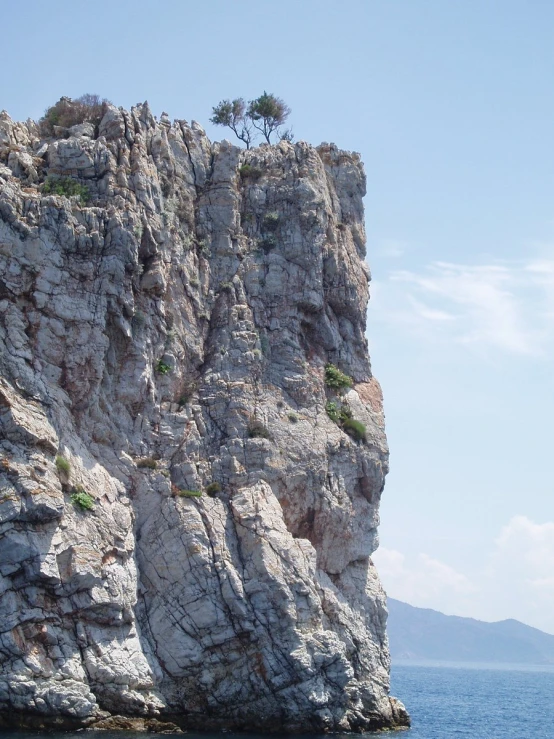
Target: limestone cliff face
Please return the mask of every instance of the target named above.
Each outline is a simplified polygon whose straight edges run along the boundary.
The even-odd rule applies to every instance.
[[[154,119],[146,103],[127,112],[110,106],[97,131],[85,124],[42,140],[34,123],[18,124],[0,113],[0,710],[5,722],[107,726],[111,714],[176,720],[181,726],[309,730],[362,730],[406,724],[405,709],[389,695],[385,597],[369,555],[375,550],[379,502],[388,463],[379,385],[372,377],[364,334],[369,274],[364,264],[363,169],[358,156],[329,145],[281,144],[245,151],[225,142],[211,144],[199,125]],[[45,176],[69,176],[89,189],[90,201],[43,193]],[[365,440],[351,437],[326,413],[327,402],[343,403],[366,428]],[[334,363],[355,382],[341,397],[325,384],[325,364]],[[92,511],[78,505],[78,495],[94,499]]]

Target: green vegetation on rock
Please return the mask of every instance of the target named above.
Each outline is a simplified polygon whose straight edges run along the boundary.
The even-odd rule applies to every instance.
[[[55,459],[55,464],[57,469],[59,473],[64,475],[68,477],[71,471],[71,467],[69,462],[64,456],[58,455]]]
[[[270,433],[266,426],[262,422],[255,418],[251,418],[249,422],[248,429],[248,438],[257,438],[270,439],[271,437]]]
[[[71,501],[74,505],[82,510],[94,510],[94,501],[93,497],[86,492],[82,486],[75,486],[73,489],[70,497]]]
[[[326,410],[327,414],[332,421],[339,424],[340,418],[340,411],[337,403],[333,401],[329,401],[326,405]]]
[[[163,375],[164,375],[168,374],[171,370],[171,366],[166,363],[162,360],[160,359],[157,364],[156,369],[157,372]]]
[[[357,440],[365,440],[366,436],[366,428],[364,424],[357,420],[349,417],[342,418],[342,427],[345,432]]]
[[[66,128],[87,122],[98,126],[106,111],[109,101],[102,99],[97,94],[85,94],[74,100],[64,96],[56,103],[47,109],[39,122],[41,133],[46,136],[52,136],[55,126]]]
[[[178,497],[193,498],[201,497],[202,495],[202,491],[191,490],[185,489],[178,489],[177,493]]]
[[[47,194],[62,196],[70,198],[71,197],[77,196],[82,204],[86,204],[90,199],[90,193],[88,188],[70,177],[60,177],[48,176],[42,186],[42,190],[43,194]]]
[[[339,391],[348,388],[352,387],[353,382],[352,378],[344,373],[334,365],[330,363],[325,365],[325,382],[328,387]]]
[[[361,441],[365,440],[366,436],[366,426],[361,422],[352,418],[352,413],[349,407],[344,403],[341,407],[336,401],[328,401],[326,405],[326,411],[329,418],[341,428],[346,433],[356,440]]]
[[[280,219],[279,213],[275,212],[269,212],[264,216],[263,221],[263,227],[269,231],[273,231],[277,229]]]
[[[239,174],[242,179],[251,179],[255,181],[259,179],[263,173],[261,169],[246,163],[242,165],[239,169]]]
[[[156,460],[151,457],[147,457],[143,458],[136,459],[137,468],[145,468],[153,470],[157,468],[158,464]]]

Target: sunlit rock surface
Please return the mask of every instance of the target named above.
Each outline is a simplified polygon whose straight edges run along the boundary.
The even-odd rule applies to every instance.
[[[388,464],[380,388],[371,372],[364,333],[369,274],[364,262],[363,197],[366,179],[358,156],[332,146],[282,143],[246,151],[225,142],[211,144],[198,123],[156,121],[146,103],[127,112],[110,106],[99,127],[81,124],[45,140],[34,123],[15,123],[0,113],[0,707],[3,725],[117,726],[113,715],[172,721],[184,727],[280,730],[365,730],[406,724],[404,707],[389,696],[385,596],[370,558],[377,545],[378,508]],[[366,426],[365,440],[350,437],[326,413],[327,402],[347,402],[354,418]],[[85,187],[89,200],[42,193],[45,178],[70,177]],[[354,379],[341,398],[325,383],[325,364],[331,362]],[[91,511],[75,502],[76,493],[91,497]]]

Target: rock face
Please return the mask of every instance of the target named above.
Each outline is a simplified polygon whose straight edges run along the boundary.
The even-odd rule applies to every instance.
[[[199,124],[154,119],[146,103],[127,112],[110,106],[96,131],[90,123],[55,132],[61,137],[42,139],[35,123],[15,123],[3,112],[0,119],[0,709],[5,725],[110,725],[110,714],[173,721],[184,727],[308,731],[373,729],[407,724],[404,707],[389,695],[385,597],[370,557],[377,545],[378,506],[388,465],[380,389],[371,372],[364,335],[369,275],[364,263],[363,198],[366,180],[359,157],[332,146],[282,143],[246,151],[225,142],[211,144]],[[326,412],[328,402],[345,407],[367,430],[350,436]],[[336,365],[354,380],[341,394],[325,384],[325,364]],[[80,183],[82,197],[46,194],[45,178]]]

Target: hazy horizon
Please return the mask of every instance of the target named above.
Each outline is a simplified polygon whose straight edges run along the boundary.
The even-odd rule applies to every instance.
[[[554,636],[553,633],[540,629],[522,621],[510,617],[494,620],[481,619],[470,616],[461,616],[456,613],[447,613],[435,608],[424,606],[425,607],[415,606],[407,601],[403,601],[388,595],[387,600],[393,600],[404,605],[407,605],[418,610],[428,610],[437,613],[446,617],[459,618],[475,621],[479,623],[492,624],[497,624],[509,621],[515,622],[523,625],[531,629],[536,629],[541,632],[550,636]]]

